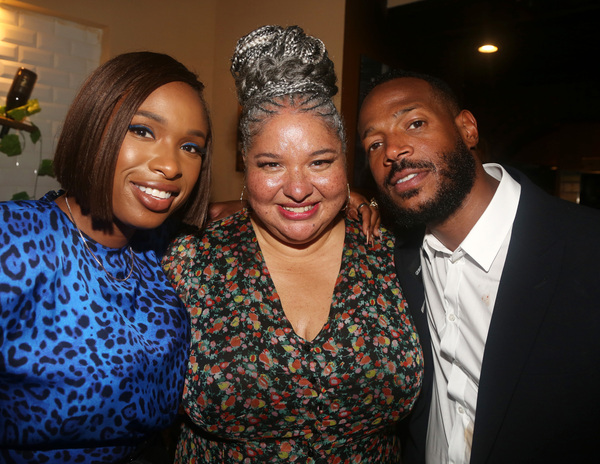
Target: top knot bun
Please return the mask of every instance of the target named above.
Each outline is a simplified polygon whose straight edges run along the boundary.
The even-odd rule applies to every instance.
[[[333,63],[329,58],[323,42],[317,38],[306,35],[299,26],[291,26],[285,29],[279,26],[264,26],[239,39],[232,59],[231,72],[235,80],[240,104],[246,107],[250,102],[297,93],[315,93],[329,98],[337,93],[336,79]]]

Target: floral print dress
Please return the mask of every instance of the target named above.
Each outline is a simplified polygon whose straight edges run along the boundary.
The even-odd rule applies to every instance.
[[[296,335],[284,312],[255,235],[248,213],[244,210],[222,221],[211,224],[202,236],[190,235],[178,237],[163,262],[164,268],[189,311],[192,327],[191,351],[183,397],[183,405],[190,419],[183,427],[177,451],[177,461],[186,463],[241,462],[297,462],[366,463],[399,461],[399,446],[395,426],[411,410],[420,390],[423,366],[421,348],[395,273],[393,255],[394,240],[386,230],[373,246],[366,246],[358,223],[347,221],[342,264],[335,287],[328,321],[314,340],[309,342]]]

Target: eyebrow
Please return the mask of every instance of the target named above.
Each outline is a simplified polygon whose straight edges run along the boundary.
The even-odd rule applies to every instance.
[[[325,148],[318,150],[309,154],[309,156],[317,156],[330,153],[333,154],[338,154],[341,152],[333,148]],[[262,152],[257,154],[256,153],[255,157],[264,157],[268,158],[277,159],[281,158],[281,155],[277,154],[278,153],[266,152]]]
[[[329,153],[336,154],[340,152],[334,148],[322,148],[324,149],[318,150],[310,154],[310,156],[316,156]]]
[[[421,106],[416,104],[396,111],[392,114],[392,118],[396,119],[403,115],[408,113],[420,107]],[[364,130],[361,136],[361,140],[364,140],[370,133],[374,131],[374,127],[370,127]]]
[[[135,113],[136,116],[141,116],[146,117],[159,123],[164,125],[167,122],[165,118],[155,113],[143,110],[140,110]],[[195,136],[206,139],[207,137],[204,131],[191,129],[187,132],[189,136],[190,135]]]

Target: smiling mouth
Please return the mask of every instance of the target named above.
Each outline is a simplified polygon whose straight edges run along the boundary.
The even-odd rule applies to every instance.
[[[167,199],[171,197],[173,192],[169,192],[151,188],[149,188],[135,184],[134,184],[139,190],[146,194],[159,199]]]
[[[413,173],[397,180],[395,184],[400,184],[406,182],[410,180],[418,175],[417,173]]]
[[[284,210],[295,213],[300,213],[309,211],[314,208],[314,205],[309,206],[297,207],[281,206]]]

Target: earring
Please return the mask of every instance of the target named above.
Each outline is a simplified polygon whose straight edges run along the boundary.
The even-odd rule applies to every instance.
[[[350,187],[348,182],[347,184],[347,197],[346,202],[343,208],[342,207],[342,211],[346,211],[350,204]]]
[[[246,190],[246,188],[245,183],[244,185],[241,192],[240,199],[241,207],[243,208],[245,207],[244,202],[244,193]]]

